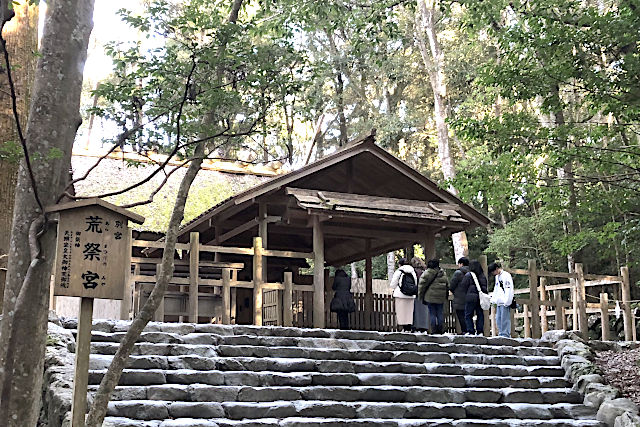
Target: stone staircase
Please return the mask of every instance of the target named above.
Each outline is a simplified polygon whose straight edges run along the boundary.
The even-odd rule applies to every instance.
[[[582,405],[582,397],[566,380],[556,352],[546,342],[472,336],[443,336],[292,328],[151,323],[137,345],[109,407],[105,426],[131,427],[226,426],[483,426],[599,426],[593,409]],[[90,395],[95,391],[128,325],[124,322],[94,322],[89,381]],[[63,319],[64,328],[75,329],[75,320]]]

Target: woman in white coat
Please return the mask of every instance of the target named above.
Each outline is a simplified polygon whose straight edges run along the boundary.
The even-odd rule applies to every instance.
[[[413,283],[417,286],[418,283],[414,268],[411,265],[404,257],[399,262],[399,268],[394,272],[389,286],[393,289],[393,295],[395,303],[395,308],[398,326],[404,331],[410,331],[413,321],[413,314],[415,294],[413,295],[405,295],[401,290],[402,280],[409,280],[413,279]],[[403,278],[404,275],[410,275],[406,278]]]

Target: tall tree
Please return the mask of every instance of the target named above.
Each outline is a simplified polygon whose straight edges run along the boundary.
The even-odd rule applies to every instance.
[[[90,33],[92,29],[93,0],[59,0],[49,3],[41,49],[31,96],[32,100],[25,134],[18,136],[25,154],[19,168],[16,190],[7,279],[4,300],[5,308],[1,323],[0,348],[1,378],[0,424],[7,426],[32,426],[36,424],[40,408],[42,380],[47,327],[50,276],[55,250],[55,226],[43,211],[45,207],[56,203],[68,181],[72,146],[76,130],[80,122],[79,107],[82,84],[82,74]],[[6,69],[10,75],[12,68],[10,63]]]

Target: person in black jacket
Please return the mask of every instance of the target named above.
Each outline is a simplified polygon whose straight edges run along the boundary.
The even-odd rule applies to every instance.
[[[466,257],[461,257],[458,261],[458,268],[454,273],[449,285],[449,289],[453,294],[453,306],[456,313],[457,320],[460,325],[462,334],[466,334],[467,330],[465,316],[465,312],[466,290],[461,285],[464,275],[469,272],[469,259]]]
[[[469,273],[466,273],[460,286],[465,290],[465,318],[467,329],[467,334],[473,334],[482,335],[484,331],[484,313],[480,305],[479,294],[472,273],[476,276],[480,287],[483,292],[487,293],[487,280],[482,269],[480,262],[476,260],[470,260]],[[474,313],[477,317],[476,324],[474,329],[473,319]]]
[[[354,312],[356,308],[352,293],[351,292],[351,279],[343,269],[337,269],[335,273],[332,288],[335,292],[334,296],[330,304],[330,310],[337,313],[340,329],[349,329],[349,313]]]

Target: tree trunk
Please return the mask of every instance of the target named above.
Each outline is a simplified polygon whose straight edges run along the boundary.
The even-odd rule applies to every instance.
[[[24,0],[19,3],[13,5],[14,17],[4,25],[3,33],[7,46],[7,51],[14,65],[21,65],[12,69],[12,73],[17,99],[17,109],[23,130],[26,127],[31,89],[35,73],[37,58],[34,52],[38,51],[38,6],[29,4],[28,0]],[[0,204],[3,208],[0,212],[0,255],[8,253],[10,233],[13,217],[13,206],[18,167],[20,159],[0,153]],[[12,108],[12,103],[6,71],[3,60],[0,69],[0,150],[8,142],[12,145],[19,144]],[[0,283],[0,290],[5,284]]]
[[[337,98],[338,118],[340,134],[339,139],[339,146],[342,147],[346,146],[348,140],[346,119],[344,111],[344,84],[342,72],[338,70],[336,77],[336,92]]]
[[[419,0],[415,18],[416,24],[416,37],[421,55],[430,80],[434,99],[434,119],[436,124],[438,147],[438,153],[441,164],[444,179],[449,181],[449,191],[457,196],[458,192],[450,181],[456,176],[454,159],[451,154],[448,124],[449,104],[445,76],[445,57],[437,37],[436,24],[436,14],[438,10],[437,0]],[[456,260],[463,256],[468,256],[468,244],[465,231],[452,235],[455,256]]]
[[[174,255],[178,232],[184,216],[184,209],[190,188],[201,166],[204,155],[204,141],[197,145],[195,152],[196,157],[191,163],[180,185],[166,234],[165,243],[160,271],[157,281],[149,297],[125,334],[111,363],[97,390],[86,421],[86,427],[101,427],[104,420],[111,395],[119,381],[123,370],[138,338],[155,313],[164,297],[167,286],[173,276],[174,268]]]
[[[25,139],[32,161],[32,169],[40,204],[36,200],[26,161],[21,161],[16,190],[6,286],[4,298],[5,310],[1,325],[0,348],[1,381],[0,426],[36,426],[40,408],[42,377],[47,329],[50,278],[55,249],[56,225],[45,223],[41,207],[54,204],[68,182],[72,147],[76,131],[80,123],[79,107],[82,84],[82,73],[92,26],[93,0],[59,0],[49,3],[41,49],[32,92],[32,99]],[[42,231],[40,238],[35,236]]]

